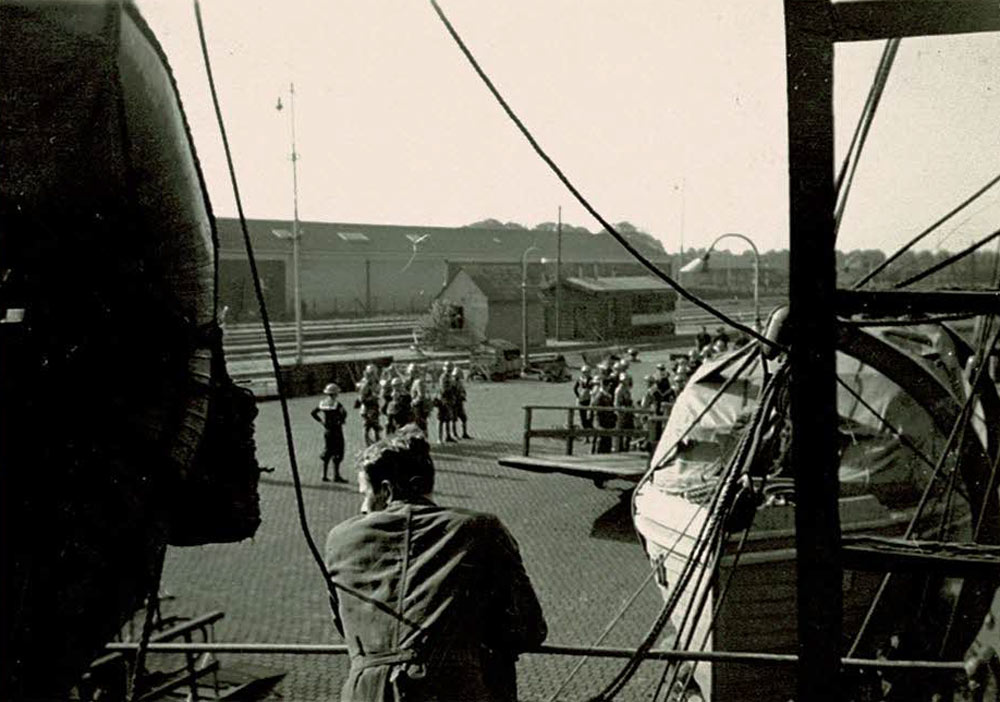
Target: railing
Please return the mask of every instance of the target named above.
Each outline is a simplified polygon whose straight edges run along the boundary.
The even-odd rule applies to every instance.
[[[670,405],[665,405],[668,409],[667,414],[658,414],[648,409],[631,407],[564,405],[532,405],[524,407],[523,455],[529,457],[531,438],[546,438],[563,439],[565,443],[565,455],[573,455],[574,443],[579,440],[588,438],[611,437],[647,438],[650,453],[655,446],[666,420]],[[592,414],[603,412],[624,413],[647,418],[646,427],[604,429],[600,428],[586,428],[577,422],[576,414],[581,412]],[[534,410],[566,412],[566,425],[560,428],[532,429]]]
[[[151,689],[145,690],[136,700],[151,700],[183,687],[188,686],[188,699],[198,701],[199,697],[197,681],[207,675],[217,675],[219,667],[218,661],[212,660],[200,666],[196,661],[197,652],[212,644],[214,624],[225,616],[222,611],[214,611],[153,634],[150,638],[149,647],[179,645],[185,656],[185,661],[182,667],[167,674],[165,680]],[[121,680],[123,690],[129,669],[126,653],[133,654],[137,649],[138,643],[123,643],[108,644],[107,649],[111,652],[99,658],[92,663],[77,688],[81,700],[95,699],[95,693],[112,679]],[[196,631],[200,635],[202,649],[192,638]],[[218,681],[215,677],[214,686],[218,694]],[[183,640],[183,644],[177,643],[177,639]]]

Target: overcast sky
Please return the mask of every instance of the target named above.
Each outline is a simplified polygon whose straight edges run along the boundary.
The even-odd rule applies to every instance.
[[[669,251],[708,244],[723,231],[745,232],[763,249],[787,247],[787,175],[782,3],[776,0],[504,0],[441,0],[441,5],[510,104],[575,184],[610,222],[628,220],[659,238]],[[288,86],[295,81],[300,217],[305,220],[456,226],[489,217],[532,225],[554,219],[561,204],[564,222],[599,228],[535,155],[472,71],[427,2],[415,0],[203,0],[203,10],[213,66],[248,217],[290,218],[292,211]],[[1000,34],[904,40],[869,138],[840,235],[839,248],[895,248],[1000,172]],[[218,215],[233,215],[235,210],[198,44],[192,4],[175,0],[139,0],[174,68]],[[882,44],[872,43],[838,47],[835,89],[838,145],[845,148],[868,90]],[[1000,217],[1000,187],[928,241],[929,248],[957,248],[997,228]],[[274,110],[279,94],[286,110]]]

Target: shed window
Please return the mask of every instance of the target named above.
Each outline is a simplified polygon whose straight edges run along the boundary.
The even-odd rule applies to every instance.
[[[350,242],[357,242],[368,241],[369,239],[366,235],[360,232],[344,232],[338,231],[337,234],[342,240]]]

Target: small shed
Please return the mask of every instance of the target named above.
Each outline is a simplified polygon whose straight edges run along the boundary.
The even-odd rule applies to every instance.
[[[446,301],[457,307],[456,323],[461,331],[466,333],[470,343],[490,339],[503,339],[520,346],[522,338],[522,297],[520,273],[513,266],[465,265],[439,294],[438,299]],[[528,285],[526,297],[527,340],[530,347],[544,346],[545,341],[545,323],[542,298],[536,285]]]
[[[569,277],[561,280],[560,308],[558,338],[570,340],[625,340],[634,338],[670,335],[674,333],[674,316],[677,298],[676,293],[660,280],[649,275],[611,277]],[[548,329],[555,335],[555,282],[547,288],[546,320]]]

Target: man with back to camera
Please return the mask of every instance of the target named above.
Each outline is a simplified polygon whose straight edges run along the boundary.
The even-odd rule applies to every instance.
[[[523,566],[515,540],[495,516],[465,509],[440,507],[429,499],[435,477],[426,437],[412,424],[393,437],[388,437],[365,449],[358,459],[358,487],[363,496],[362,513],[332,528],[326,543],[326,563],[338,590],[335,618],[350,652],[351,668],[340,695],[343,701],[455,700],[493,702],[513,702],[517,699],[515,662],[519,653],[536,648],[548,633],[538,600]]]

